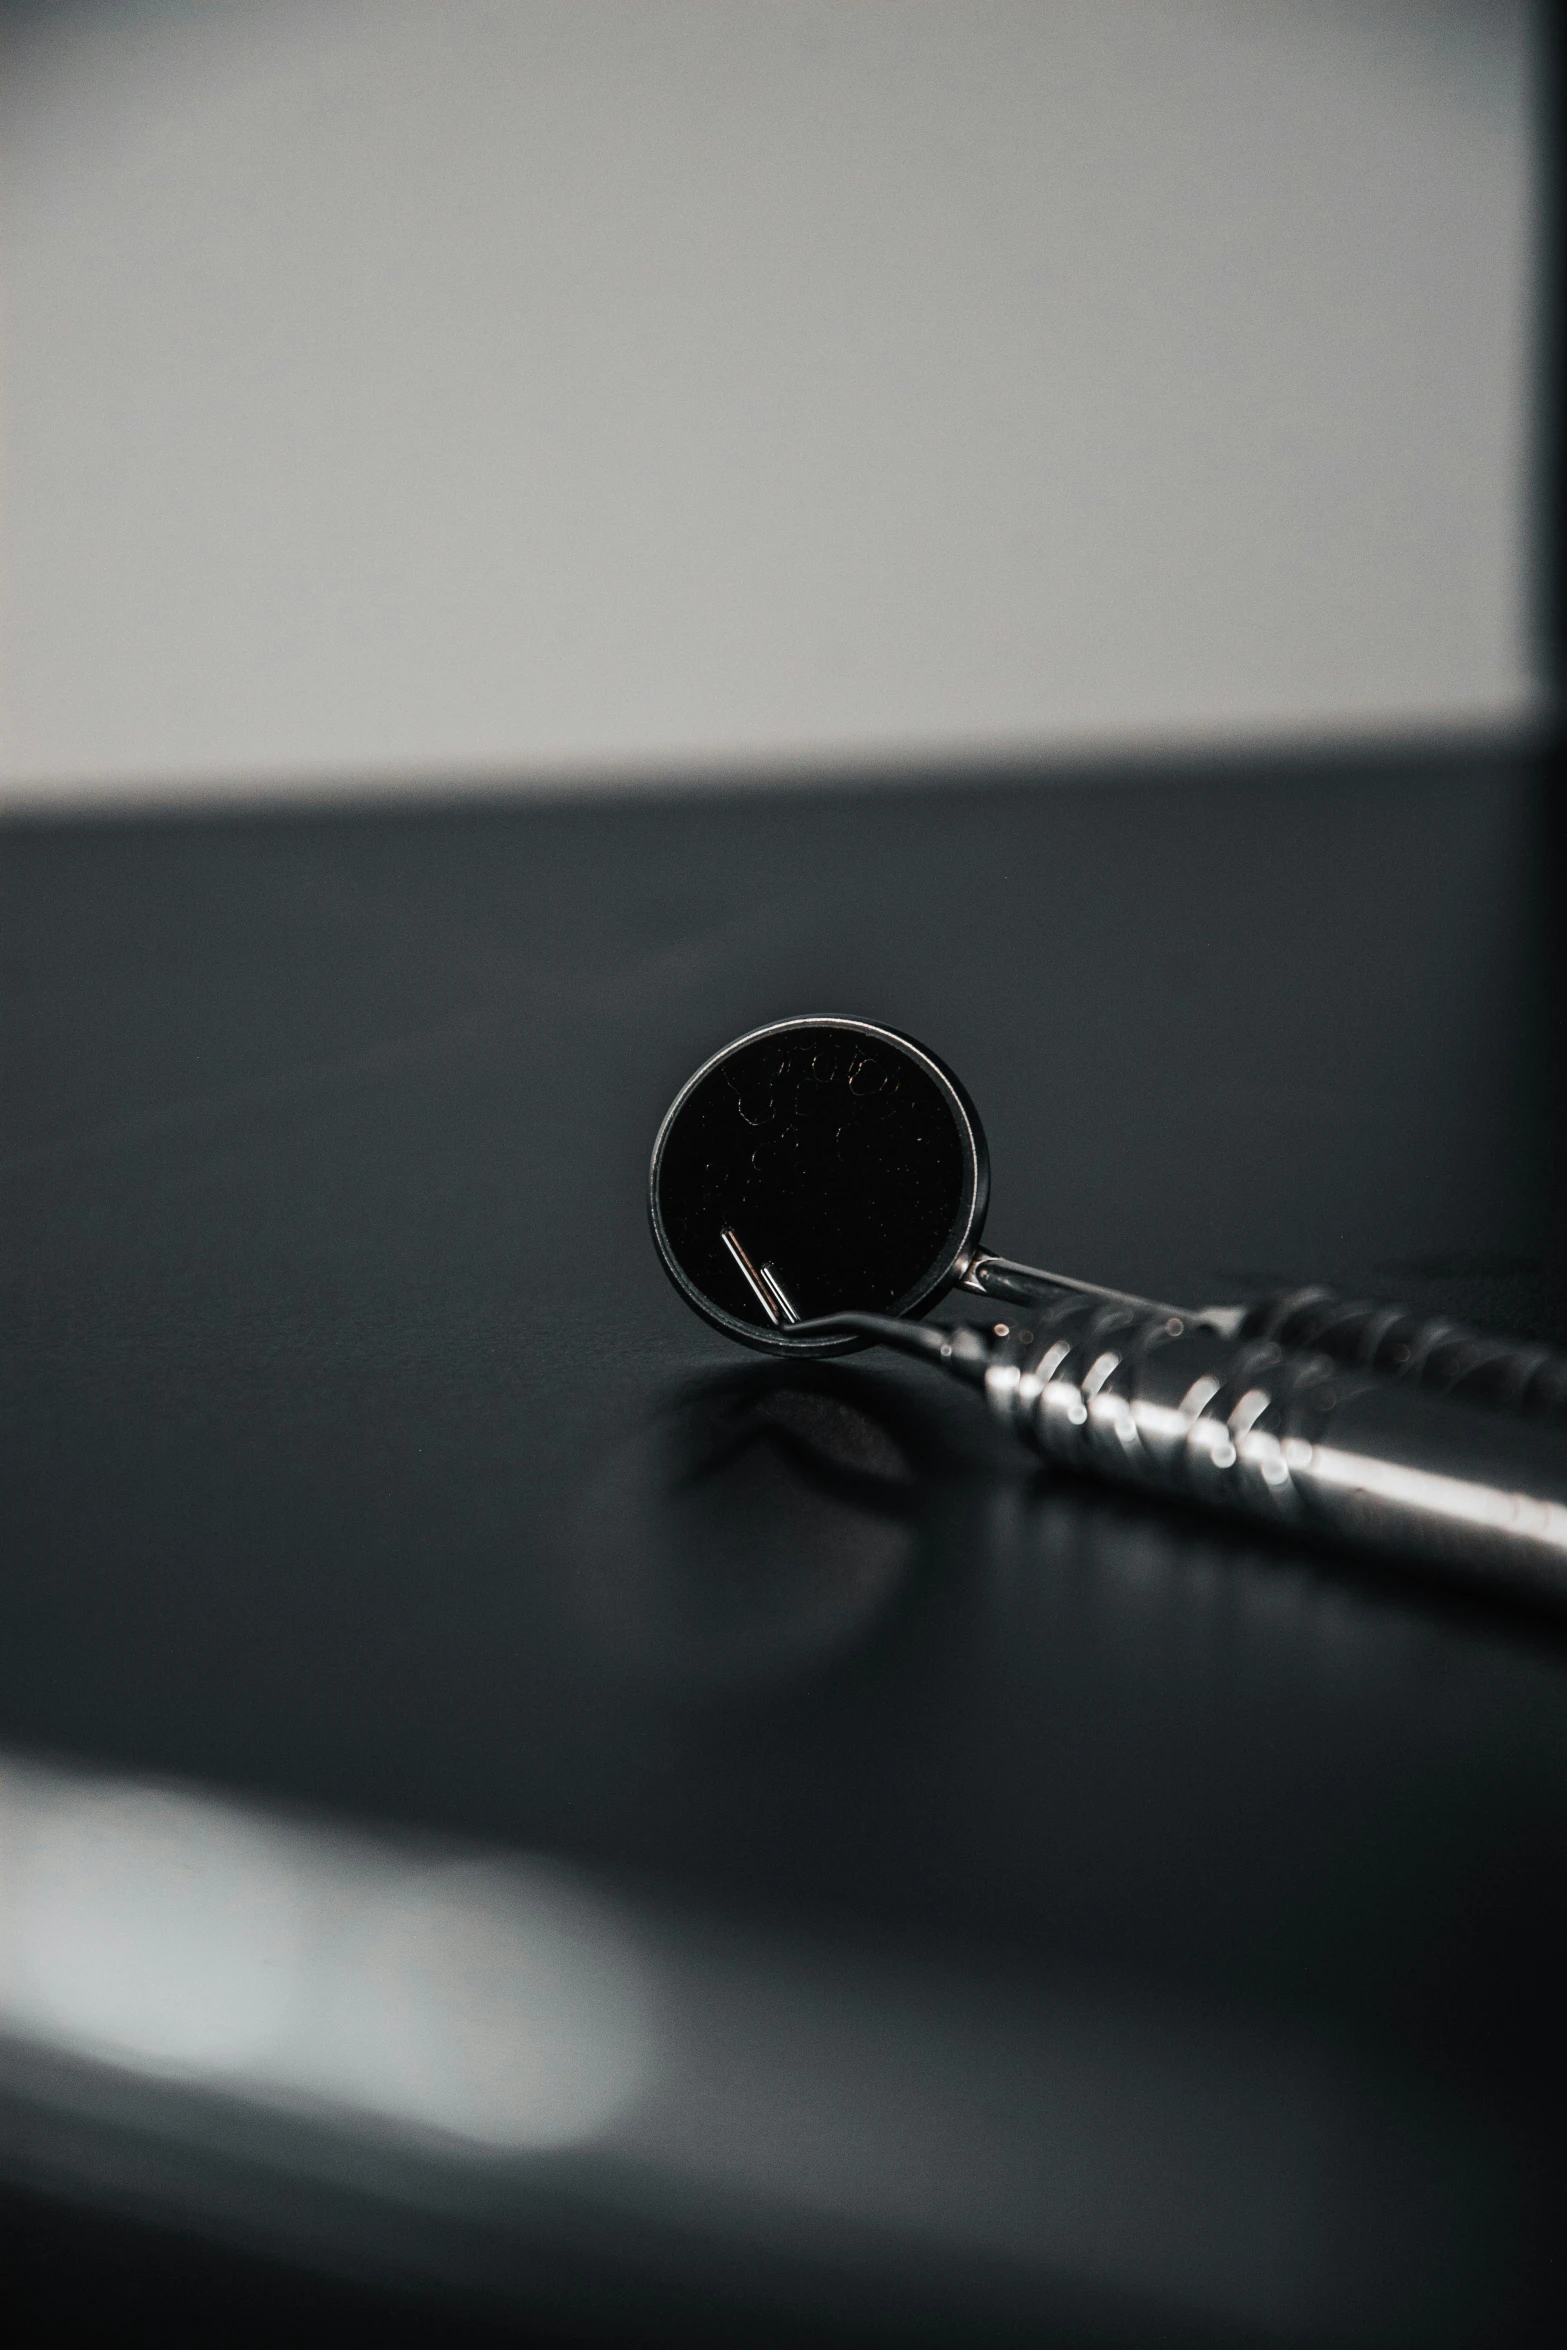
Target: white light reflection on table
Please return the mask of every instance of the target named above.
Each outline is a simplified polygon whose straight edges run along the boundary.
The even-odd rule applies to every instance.
[[[1330,2051],[1227,2017],[1095,1986],[966,1972],[895,1944],[876,1950],[743,1927],[613,1892],[535,1856],[458,1854],[277,1818],[258,1807],[19,1763],[0,1768],[0,2168],[226,2232],[376,2273],[526,2291],[563,2246],[585,2276],[636,2240],[680,2245],[699,2285],[712,2259],[776,2260],[779,2292],[801,2291],[799,2259],[859,2267],[875,2292],[903,2289],[907,2258],[990,2262],[1012,2304],[1046,2313],[1062,2280],[1290,2340],[1348,2328],[1378,2339],[1418,2334],[1465,2263],[1468,2158]]]
[[[21,2038],[143,2076],[316,2103],[495,2150],[555,2147],[588,2139],[642,2086],[648,2043],[641,1966],[616,1912],[566,1873],[529,1860],[424,1861],[249,1815],[239,1807],[164,1788],[98,1784],[9,1769],[0,1803],[6,1890],[0,1938],[0,2027]]]

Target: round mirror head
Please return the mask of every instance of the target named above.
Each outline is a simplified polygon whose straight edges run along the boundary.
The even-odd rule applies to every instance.
[[[767,1351],[818,1356],[844,1352],[861,1342],[850,1338],[791,1336],[791,1324],[847,1310],[915,1316],[946,1292],[978,1239],[988,1197],[988,1161],[980,1123],[962,1088],[938,1060],[914,1041],[869,1023],[845,1018],[802,1018],[780,1022],[736,1040],[697,1071],[670,1106],[654,1145],[650,1193],[651,1227],[666,1270],[692,1306],[726,1334]]]

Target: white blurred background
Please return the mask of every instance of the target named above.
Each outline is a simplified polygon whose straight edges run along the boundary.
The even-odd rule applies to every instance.
[[[1529,603],[1537,19],[1519,0],[1347,5],[1341,0],[748,0],[53,0],[4,13],[4,798],[17,805],[800,768],[1521,726],[1539,707]]]

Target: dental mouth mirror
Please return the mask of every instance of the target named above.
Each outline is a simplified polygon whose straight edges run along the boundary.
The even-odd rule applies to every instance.
[[[874,1022],[826,1016],[783,1020],[741,1037],[703,1064],[680,1091],[659,1128],[650,1169],[649,1217],[662,1264],[689,1305],[728,1337],[771,1354],[817,1360],[884,1343],[975,1385],[1024,1442],[1056,1463],[1267,1521],[1519,1579],[1567,1600],[1567,1358],[1395,1306],[1349,1302],[1315,1286],[1246,1303],[1185,1309],[1018,1263],[980,1248],[989,1192],[988,1156],[979,1116],[956,1076],[924,1045]],[[920,1317],[956,1287],[1007,1309],[986,1328],[929,1324]]]

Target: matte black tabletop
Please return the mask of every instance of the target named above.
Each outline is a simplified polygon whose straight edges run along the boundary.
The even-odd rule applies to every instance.
[[[807,1371],[746,1358],[693,1318],[661,1273],[646,1228],[646,1159],[660,1113],[691,1069],[732,1035],[791,1012],[851,1012],[918,1035],[961,1074],[989,1129],[992,1247],[1114,1285],[1197,1302],[1315,1278],[1567,1343],[1561,1204],[1562,854],[1541,772],[1528,760],[1409,756],[1025,777],[13,825],[3,847],[5,1476],[0,1743],[25,1766],[182,1788],[322,1829],[540,1857],[741,1942],[757,1983],[838,1952],[852,2015],[917,1977],[907,2061],[977,2013],[991,2038],[968,2060],[945,2038],[969,2150],[862,2204],[823,2185],[804,2233],[771,2235],[717,2194],[640,2212],[608,2266],[591,2228],[529,2229],[559,2183],[514,2186],[526,2262],[408,2264],[396,2323],[601,2331],[1019,2324],[1035,2340],[1536,2340],[1567,2317],[1561,2242],[1567,1955],[1567,1623],[1050,1476],[959,1394],[873,1355]],[[360,2245],[253,2243],[238,2191],[223,2216],[79,2098],[67,2126],[24,2066],[6,2094],[14,2275],[38,2326],[248,2306],[392,2339],[386,2279]],[[943,2223],[989,2160],[979,2077],[1027,2040],[1035,1998],[1100,2019],[1138,2096],[1174,2046],[1196,2140],[1228,2128],[1207,2254],[1161,2254],[1181,2218],[1124,2214],[1096,2253],[1094,2198],[1032,2260],[1029,2216]],[[1265,2286],[1233,2285],[1256,2229],[1234,2187],[1278,2155],[1259,2121],[1315,2113],[1316,2153],[1277,2200],[1297,2228]],[[1166,2018],[1145,2065],[1128,2016]],[[743,2161],[752,2220],[776,2190]]]

